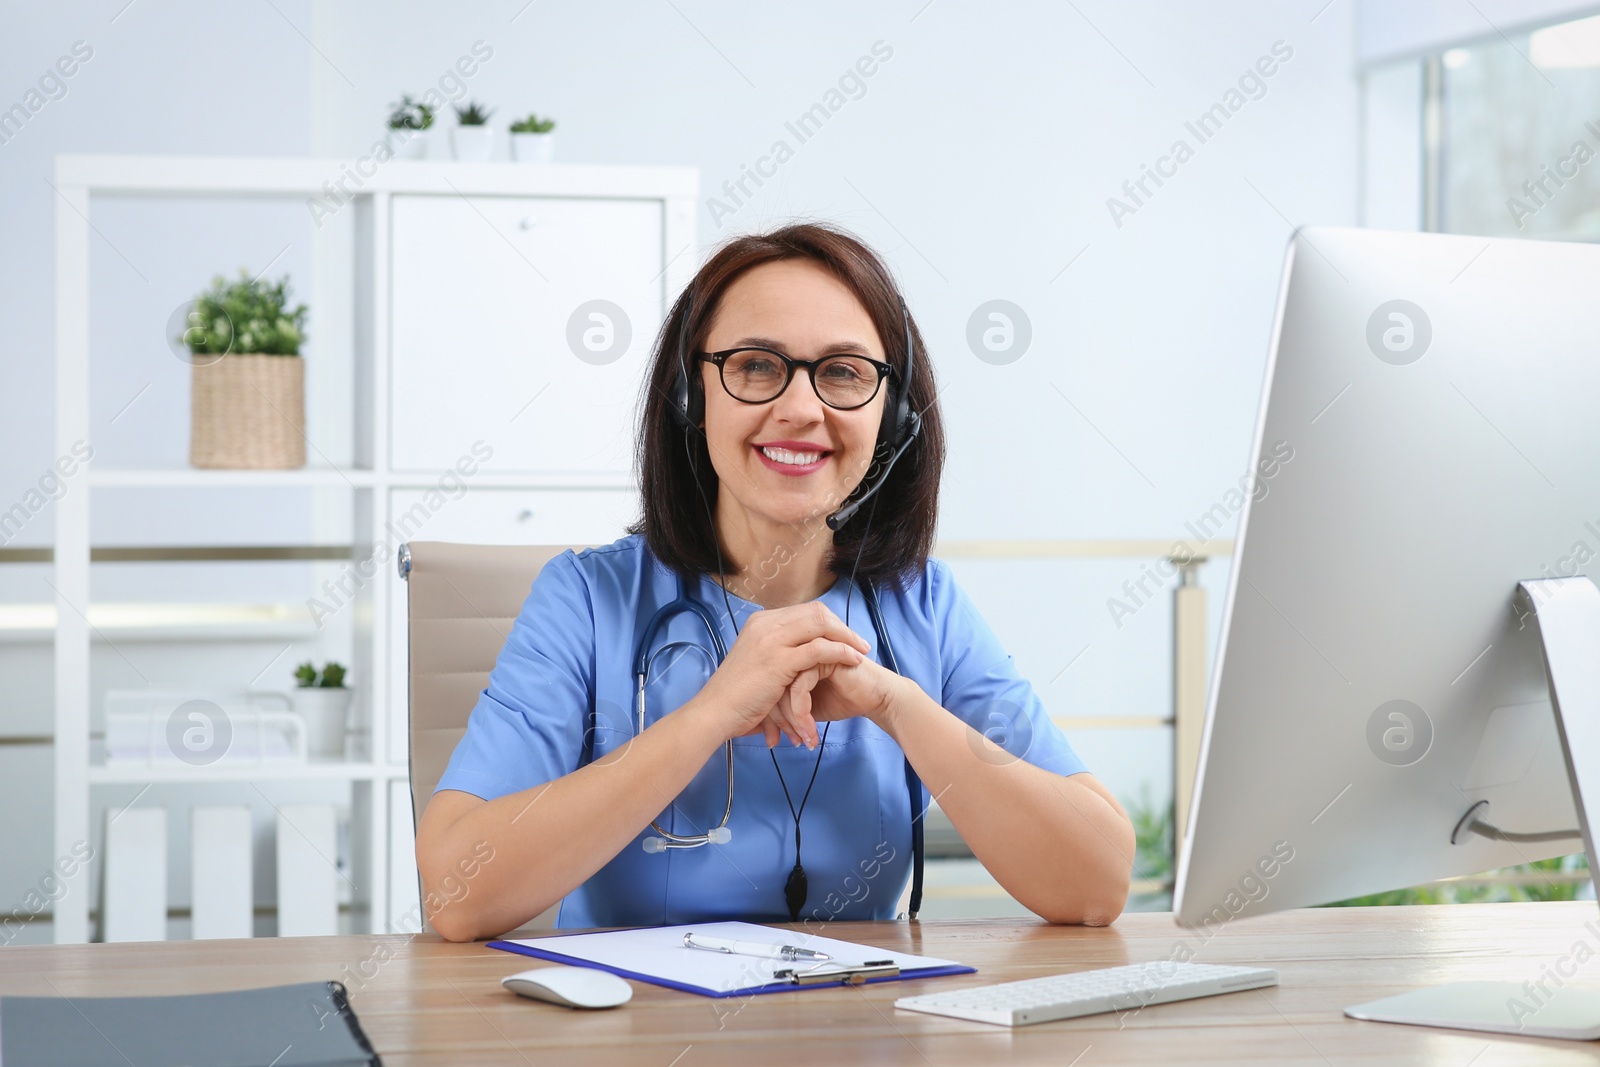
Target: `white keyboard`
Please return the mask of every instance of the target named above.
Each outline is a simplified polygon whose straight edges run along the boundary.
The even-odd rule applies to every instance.
[[[1168,961],[1156,961],[900,998],[894,1004],[898,1008],[1008,1026],[1019,1026],[1112,1011],[1128,1011],[1151,1005],[1275,985],[1279,978],[1273,969]]]

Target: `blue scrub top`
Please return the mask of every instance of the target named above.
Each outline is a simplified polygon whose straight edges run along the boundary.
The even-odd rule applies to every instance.
[[[678,577],[651,554],[642,535],[629,535],[607,546],[560,554],[541,569],[437,788],[457,790],[490,800],[554,780],[627,743],[633,735],[635,704],[632,665],[639,635],[658,608],[677,598]],[[762,736],[734,738],[735,788],[728,843],[651,854],[641,847],[650,827],[561,903],[558,928],[684,924],[718,920],[789,921],[783,888],[794,863],[794,824]],[[892,918],[911,868],[911,801],[900,747],[869,719],[857,717],[832,722],[826,744],[813,751],[782,740],[773,751],[797,808],[821,751],[820,767],[801,821],[802,857],[810,888],[801,918],[855,920]],[[946,708],[1014,756],[1063,776],[1086,769],[985,621],[942,562],[932,559],[908,590],[879,589],[880,612],[901,671]],[[648,724],[679,707],[702,688],[712,672],[709,637],[697,616],[682,610],[660,629],[651,651],[673,641],[692,642],[707,653],[678,649],[657,656],[645,691]],[[678,835],[703,832],[719,822],[727,800],[724,750],[720,747],[656,822]],[[719,586],[703,574],[687,590],[714,614],[730,651],[736,641]],[[872,659],[884,662],[869,614],[856,588],[847,622],[870,643]],[[846,619],[846,576],[820,598],[840,619]],[[729,593],[740,628],[760,606]]]

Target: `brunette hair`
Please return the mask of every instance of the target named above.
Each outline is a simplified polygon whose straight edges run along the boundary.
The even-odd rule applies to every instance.
[[[719,573],[718,546],[710,515],[715,513],[718,485],[703,430],[684,428],[672,411],[680,366],[679,337],[683,336],[691,394],[703,392],[698,364],[686,355],[700,350],[724,293],[733,281],[754,267],[774,261],[801,259],[820,265],[853,292],[870,317],[894,371],[885,382],[884,420],[893,421],[893,396],[906,367],[906,323],[897,286],[881,259],[855,236],[832,226],[807,222],[730,239],[710,257],[676,301],[657,336],[639,402],[635,460],[642,492],[642,515],[626,532],[644,535],[648,547],[663,564],[688,578]],[[854,571],[861,582],[905,588],[922,573],[933,544],[945,442],[931,362],[913,319],[908,329],[917,353],[909,386],[909,406],[922,417],[920,434],[895,464],[882,488],[833,535],[826,566],[835,575]],[[846,499],[804,521],[814,533],[827,534],[825,519],[875,480],[889,450],[880,436],[871,467]]]

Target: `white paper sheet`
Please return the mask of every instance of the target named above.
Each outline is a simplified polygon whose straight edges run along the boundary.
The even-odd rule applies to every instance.
[[[957,961],[907,954],[810,934],[740,922],[710,923],[513,940],[508,943],[560,954],[612,969],[723,994],[773,983],[775,970],[812,967],[811,961],[790,961],[714,952],[684,946],[684,934],[690,932],[717,938],[801,947],[832,955],[832,963],[858,965],[870,960],[891,960],[904,972],[918,969],[963,966]]]

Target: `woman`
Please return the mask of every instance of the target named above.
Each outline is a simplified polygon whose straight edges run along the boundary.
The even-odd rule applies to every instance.
[[[661,329],[642,399],[638,455],[644,515],[619,542],[554,558],[539,574],[417,831],[417,855],[435,929],[451,941],[499,935],[561,901],[560,928],[687,923],[714,919],[891,918],[912,866],[912,827],[933,795],[991,874],[1017,899],[1049,922],[1109,924],[1125,904],[1135,839],[1126,813],[1080,761],[945,565],[930,558],[944,443],[932,371],[886,267],[858,240],[833,228],[804,224],[731,240],[704,265]],[[676,610],[647,643],[646,727],[636,724],[635,652],[654,615],[682,593],[706,612]],[[711,626],[728,649],[720,666],[713,664]],[[884,627],[868,625],[870,592]]]

